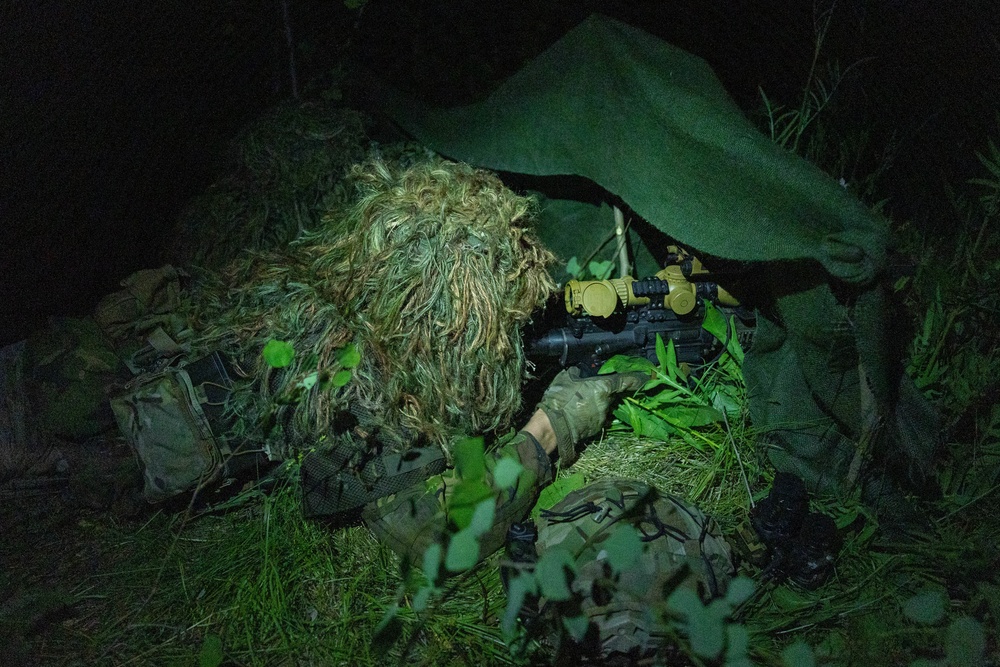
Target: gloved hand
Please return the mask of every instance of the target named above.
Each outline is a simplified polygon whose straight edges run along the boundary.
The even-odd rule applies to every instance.
[[[572,367],[559,372],[545,392],[537,407],[546,413],[556,434],[558,454],[563,466],[571,465],[578,457],[576,446],[580,441],[597,434],[605,422],[612,400],[617,394],[640,389],[650,377],[641,372],[604,375],[581,378],[579,368]]]

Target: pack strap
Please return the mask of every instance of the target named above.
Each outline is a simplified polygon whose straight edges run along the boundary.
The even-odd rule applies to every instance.
[[[351,522],[365,505],[421,483],[445,470],[447,462],[442,451],[435,447],[414,448],[402,453],[388,453],[371,459],[358,471],[349,467],[341,448],[333,448],[311,452],[303,458],[300,474],[304,515],[309,518],[327,518],[339,523]]]

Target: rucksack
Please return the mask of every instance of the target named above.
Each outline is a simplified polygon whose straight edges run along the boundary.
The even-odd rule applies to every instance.
[[[549,510],[543,510],[538,521],[537,551],[539,559],[554,548],[568,549],[575,561],[575,574],[571,580],[572,600],[557,602],[541,600],[541,618],[561,634],[561,618],[586,616],[590,624],[579,647],[581,655],[642,657],[650,654],[662,641],[666,624],[662,614],[667,597],[678,587],[692,588],[705,602],[723,594],[734,572],[731,550],[714,521],[692,505],[638,481],[614,479],[595,482],[570,493]],[[622,522],[630,524],[641,535],[641,552],[634,563],[616,575],[610,570],[605,545]]]

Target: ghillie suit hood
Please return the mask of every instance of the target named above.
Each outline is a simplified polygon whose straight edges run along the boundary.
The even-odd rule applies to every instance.
[[[346,215],[327,217],[320,228],[303,236],[282,253],[248,254],[220,273],[205,275],[201,292],[195,295],[194,327],[202,332],[198,348],[226,350],[251,380],[230,399],[238,437],[252,442],[266,436],[263,445],[274,459],[286,456],[295,446],[319,443],[347,408],[374,416],[377,429],[402,445],[422,436],[445,447],[454,436],[507,428],[520,406],[525,363],[520,332],[534,309],[543,304],[554,285],[545,267],[554,259],[532,232],[533,200],[513,194],[492,173],[441,160],[433,160],[403,170],[377,160],[356,167],[352,175],[361,196]],[[290,342],[296,351],[288,367],[275,369],[263,360],[261,351],[270,339]],[[345,387],[328,381],[341,366],[342,350],[353,343],[361,357]]]

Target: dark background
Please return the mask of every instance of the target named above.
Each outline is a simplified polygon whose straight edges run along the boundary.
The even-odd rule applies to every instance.
[[[457,104],[481,96],[591,12],[600,11],[636,25],[706,59],[737,102],[751,114],[761,106],[758,86],[777,102],[797,107],[814,56],[816,11],[831,7],[828,0],[704,0],[605,2],[578,0],[371,0],[359,11],[338,0],[213,0],[165,3],[101,0],[87,2],[6,0],[0,10],[0,304],[0,345],[23,338],[53,315],[83,315],[133,270],[158,266],[179,209],[215,178],[218,155],[239,128],[269,106],[290,98],[293,92],[285,16],[293,39],[297,90],[305,98],[333,85],[350,101],[357,73],[373,72],[438,104]],[[840,0],[836,4],[819,65],[835,61],[849,71],[825,120],[834,141],[867,130],[855,177],[892,158],[878,191],[891,214],[935,233],[948,233],[952,224],[944,188],[983,174],[974,152],[986,150],[987,137],[996,136],[1000,94],[1000,13],[996,0]]]

